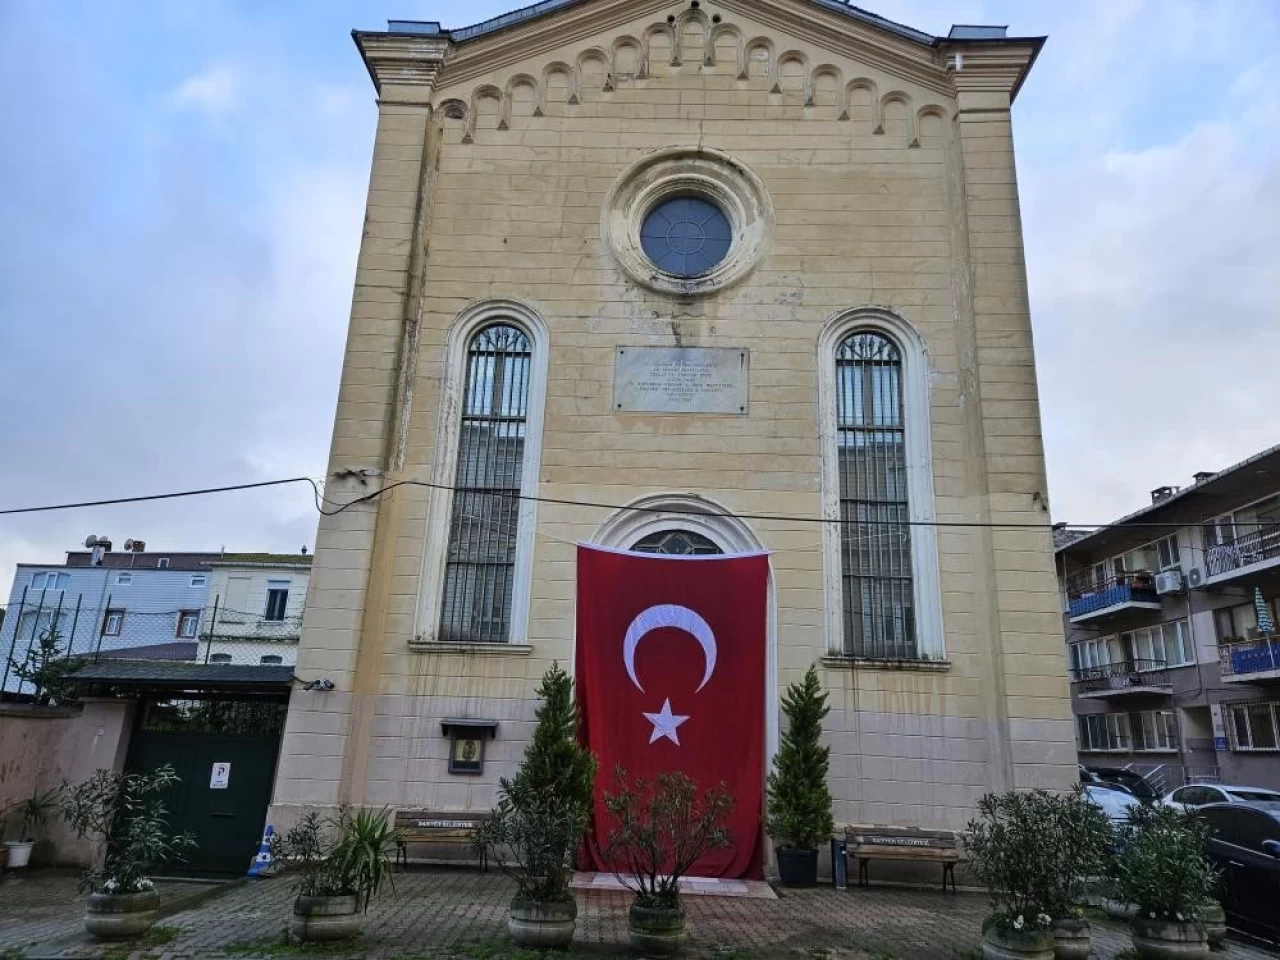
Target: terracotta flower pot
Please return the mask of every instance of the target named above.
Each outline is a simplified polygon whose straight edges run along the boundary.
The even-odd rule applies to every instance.
[[[363,924],[363,917],[358,908],[358,899],[355,895],[340,896],[298,897],[295,901],[291,929],[293,936],[302,942],[323,942],[348,939],[360,934]]]
[[[1054,953],[1056,960],[1089,960],[1091,948],[1091,930],[1088,921],[1082,918],[1066,918],[1055,921],[1051,929],[1055,942]]]
[[[1181,922],[1146,918],[1138,915],[1131,922],[1131,935],[1135,951],[1145,960],[1205,960],[1210,952],[1204,925],[1198,922]]]
[[[644,955],[670,956],[676,953],[684,939],[686,918],[682,908],[649,908],[633,904],[630,909],[628,930],[630,946]]]
[[[125,894],[92,893],[86,902],[85,927],[89,934],[98,940],[119,940],[135,938],[147,932],[156,921],[160,898],[155,891]]]
[[[1055,960],[1055,939],[1052,930],[1029,929],[1020,931],[1005,929],[993,924],[983,932],[983,960]]]
[[[565,901],[548,902],[513,900],[509,908],[508,931],[513,941],[521,947],[563,949],[572,943],[576,925],[577,907],[575,899]]]

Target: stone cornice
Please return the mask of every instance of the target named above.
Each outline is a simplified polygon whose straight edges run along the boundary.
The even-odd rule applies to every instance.
[[[947,96],[955,95],[939,50],[802,0],[716,0],[716,6],[725,12],[740,15],[833,52]],[[570,43],[610,31],[650,14],[665,20],[665,14],[680,9],[669,0],[602,0],[578,6],[455,46],[439,86],[461,84],[508,65],[549,52]]]
[[[972,41],[944,42],[941,48],[956,94],[973,93],[989,94],[994,93],[1007,95],[1010,102],[1014,99],[1045,42],[1045,38],[1011,39],[1003,41],[990,42]]]
[[[441,70],[450,52],[451,43],[445,38],[376,32],[353,31],[352,35],[377,91],[381,94],[385,86],[421,87],[428,93],[434,89]]]

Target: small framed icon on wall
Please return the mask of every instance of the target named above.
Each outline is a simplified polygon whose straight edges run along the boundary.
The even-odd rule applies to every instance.
[[[484,719],[462,719],[454,718],[441,721],[444,735],[449,738],[449,750],[448,773],[462,775],[480,775],[483,771],[487,740],[496,736],[497,721]]]

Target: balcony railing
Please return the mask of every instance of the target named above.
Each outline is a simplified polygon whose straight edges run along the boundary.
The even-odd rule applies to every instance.
[[[1171,684],[1169,673],[1165,661],[1151,660],[1129,660],[1093,667],[1072,670],[1072,681],[1078,695],[1133,692],[1148,692]]]
[[[1280,638],[1271,637],[1228,644],[1220,647],[1220,672],[1223,677],[1241,677],[1273,671],[1280,671]]]
[[[1270,560],[1280,559],[1280,524],[1259,525],[1255,531],[1206,548],[1206,575],[1214,577]]]
[[[1127,603],[1159,603],[1159,598],[1156,592],[1154,575],[1146,570],[1123,573],[1099,578],[1092,575],[1086,575],[1074,578],[1068,582],[1068,612],[1070,617],[1078,617]]]

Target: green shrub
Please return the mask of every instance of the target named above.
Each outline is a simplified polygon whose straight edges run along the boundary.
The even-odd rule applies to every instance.
[[[1121,833],[1119,851],[1112,864],[1112,881],[1117,899],[1136,905],[1141,917],[1182,922],[1197,919],[1200,909],[1211,899],[1218,880],[1217,872],[1206,859],[1205,851],[1209,830],[1207,823],[1196,815],[1168,807],[1139,807],[1134,809]]]
[[[832,802],[827,782],[829,763],[829,748],[821,745],[822,721],[828,714],[827,694],[821,690],[816,668],[811,665],[802,681],[790,685],[782,701],[782,709],[788,721],[767,782],[768,810],[768,832],[782,846],[804,850],[813,850],[830,839],[834,828],[831,810]]]

